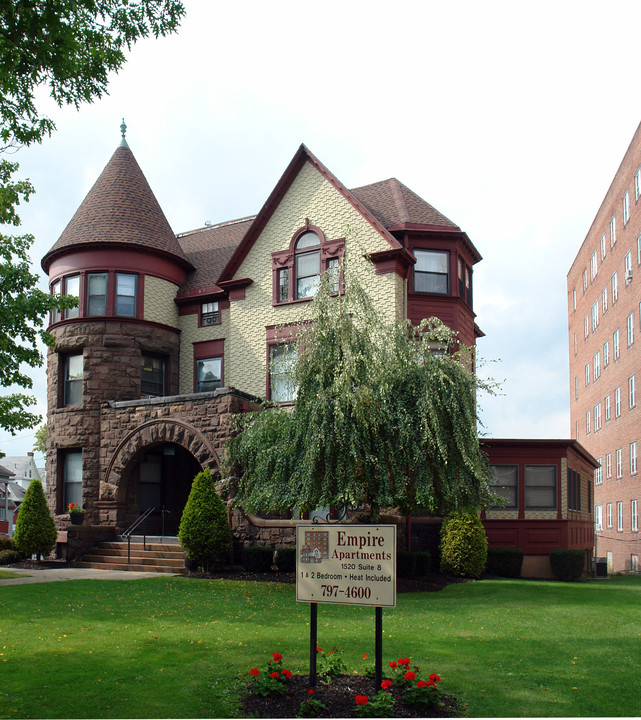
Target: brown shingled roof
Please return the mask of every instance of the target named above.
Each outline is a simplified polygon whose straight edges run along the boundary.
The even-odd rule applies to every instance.
[[[189,269],[191,264],[181,247],[137,162],[125,142],[118,147],[96,182],[87,195],[58,240],[42,260],[42,267],[47,273],[50,264],[56,255],[71,248],[75,249],[87,245],[95,246],[100,243],[145,248],[172,257]]]
[[[442,226],[458,230],[460,228],[419,196],[396,179],[392,178],[351,190],[351,192],[381,223],[384,227],[388,228],[407,223],[416,224]]]

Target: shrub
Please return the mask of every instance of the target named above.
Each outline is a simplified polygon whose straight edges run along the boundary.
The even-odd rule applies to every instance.
[[[410,579],[416,577],[416,557],[415,553],[403,550],[397,550],[397,575],[399,578]]]
[[[520,577],[523,561],[524,554],[522,550],[518,548],[489,548],[487,556],[487,565],[486,569],[489,574],[505,577],[512,578]]]
[[[179,540],[189,559],[207,572],[212,564],[228,561],[231,548],[231,534],[226,509],[214,486],[210,471],[207,467],[194,478],[188,500],[183,512],[179,528]]]
[[[47,556],[54,549],[57,538],[57,532],[53,518],[49,510],[40,479],[32,479],[19,509],[14,535],[15,548],[21,553],[27,556],[35,554],[40,561],[41,556]]]
[[[427,551],[419,551],[414,553],[416,557],[416,576],[421,577],[429,574],[431,570],[431,554]]]
[[[250,572],[270,572],[273,561],[273,551],[271,547],[256,545],[243,548],[242,561],[243,567]]]
[[[5,549],[0,551],[0,565],[5,565],[17,562],[22,559],[22,555],[18,551],[9,549]]]
[[[479,578],[485,566],[487,557],[487,537],[478,513],[471,511],[455,511],[444,520],[441,530],[441,572],[458,576]]]
[[[12,538],[8,537],[0,537],[0,551],[7,550],[14,550],[15,548],[14,542]]]
[[[553,574],[557,579],[567,581],[577,581],[582,575],[585,564],[585,553],[581,550],[577,550],[557,548],[551,551],[550,556],[550,561]]]
[[[292,546],[283,546],[276,549],[275,563],[279,571],[284,572],[295,572],[296,562],[296,547]]]

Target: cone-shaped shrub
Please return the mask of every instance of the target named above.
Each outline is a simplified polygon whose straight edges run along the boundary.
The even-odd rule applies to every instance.
[[[42,556],[46,556],[54,549],[57,537],[57,532],[53,518],[49,510],[40,479],[32,479],[20,506],[14,534],[14,541],[16,549],[21,553],[28,556],[36,554],[39,561]]]
[[[472,511],[456,511],[447,517],[442,524],[441,533],[441,572],[458,576],[479,578],[485,566],[487,558],[487,537],[482,523],[478,514]]]
[[[214,486],[210,471],[208,467],[194,478],[190,494],[182,515],[179,530],[179,540],[191,562],[207,571],[213,564],[227,561],[231,550],[231,536],[226,509]]]

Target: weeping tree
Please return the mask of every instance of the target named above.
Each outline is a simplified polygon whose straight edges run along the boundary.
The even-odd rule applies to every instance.
[[[484,507],[492,496],[489,487],[491,475],[486,455],[479,449],[475,395],[480,382],[473,374],[473,352],[457,342],[455,334],[435,317],[414,326],[409,322],[386,324],[355,277],[346,276],[349,281],[343,296],[332,295],[328,282],[324,282],[310,308],[311,318],[297,338],[282,337],[298,344],[291,370],[291,381],[298,389],[294,408],[273,407],[237,418],[237,434],[227,445],[227,467],[241,475],[235,503],[250,512],[280,511],[296,508],[303,512],[326,506],[365,507],[367,519],[377,522],[381,508],[397,508],[403,513],[430,512],[444,515],[460,507]]]

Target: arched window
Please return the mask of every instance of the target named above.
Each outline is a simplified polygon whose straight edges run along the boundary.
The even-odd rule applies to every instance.
[[[312,230],[301,235],[295,244],[295,299],[313,297],[316,293],[319,285],[321,268],[320,248],[321,242],[319,236]]]

